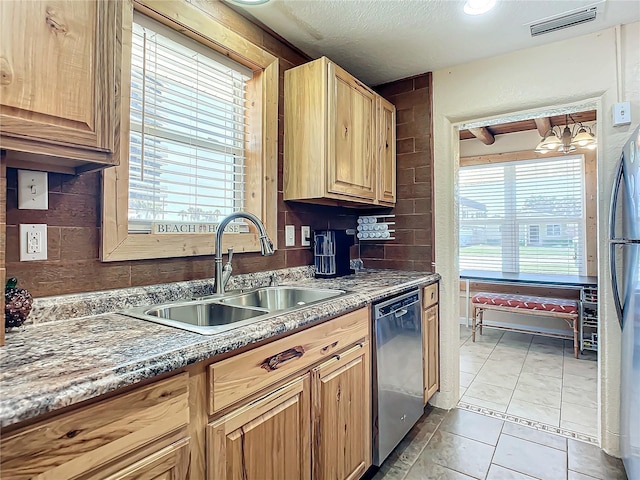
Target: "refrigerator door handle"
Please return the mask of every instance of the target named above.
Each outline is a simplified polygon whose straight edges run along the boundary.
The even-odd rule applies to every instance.
[[[622,303],[620,298],[620,294],[617,276],[616,245],[620,245],[621,243],[612,242],[609,244],[610,250],[610,263],[611,281],[613,293],[614,302],[617,316],[621,329],[623,326],[623,310]]]
[[[623,179],[623,164],[624,156],[621,156],[617,169],[615,178],[610,207],[610,232],[609,237],[610,241],[609,246],[611,283],[613,292],[614,302],[619,323],[622,329],[623,315],[623,309],[620,294],[617,275],[616,245],[625,244],[624,240],[616,238],[616,216],[620,189]]]
[[[624,155],[622,155],[619,161],[615,176],[614,184],[612,194],[610,208],[610,219],[609,223],[610,227],[609,237],[610,241],[616,240],[616,217],[618,206],[618,201],[620,189],[621,185],[623,181],[623,165]]]

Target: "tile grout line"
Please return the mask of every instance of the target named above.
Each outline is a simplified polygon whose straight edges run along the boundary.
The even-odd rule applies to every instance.
[[[404,474],[399,480],[404,480],[408,474],[415,465],[418,459],[429,443],[444,420],[451,410],[449,410],[442,418],[435,427],[422,447],[419,451],[414,460]]]
[[[494,463],[493,462],[497,449],[500,439],[502,436],[505,423],[504,420],[503,420],[499,435],[494,448],[489,465],[489,467],[485,476],[485,480],[488,476],[491,469],[491,467]]]
[[[513,389],[506,408],[505,414],[507,414],[511,405],[512,399],[513,401],[513,396],[519,383],[521,375],[522,375],[527,356],[528,356],[531,346],[531,342],[534,338],[532,337],[530,342],[529,343],[525,357],[517,377],[516,384]]]

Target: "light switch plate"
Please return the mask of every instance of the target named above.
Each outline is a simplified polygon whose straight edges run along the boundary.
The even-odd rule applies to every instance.
[[[291,225],[286,225],[285,228],[285,246],[295,246],[295,226]]]
[[[631,123],[631,106],[630,102],[621,102],[613,104],[613,126],[627,125]]]
[[[20,224],[20,261],[47,260],[47,224]]]
[[[25,209],[48,210],[48,179],[47,172],[24,170],[18,170],[18,209]]]
[[[310,246],[310,226],[302,226],[301,229],[301,245],[304,246]]]

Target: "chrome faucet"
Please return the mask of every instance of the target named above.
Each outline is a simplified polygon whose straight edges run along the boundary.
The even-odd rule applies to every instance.
[[[215,243],[215,294],[224,294],[225,287],[231,275],[232,270],[231,261],[233,254],[233,248],[228,248],[228,261],[223,270],[222,261],[222,236],[227,225],[233,220],[237,218],[243,218],[249,220],[256,225],[258,229],[261,251],[262,256],[273,255],[274,251],[273,244],[267,235],[266,230],[264,225],[258,217],[248,212],[234,212],[223,219],[219,224],[216,232]]]

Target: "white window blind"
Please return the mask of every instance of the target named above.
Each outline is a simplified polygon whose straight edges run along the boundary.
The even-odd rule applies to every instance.
[[[584,161],[581,155],[555,158],[460,167],[459,184],[460,206],[460,245],[459,249],[460,269],[495,271],[514,273],[535,273],[563,275],[585,275]]]
[[[231,212],[243,209],[245,175],[246,83],[251,77],[251,71],[193,40],[157,22],[136,13],[134,17],[132,48],[130,161],[129,174],[129,231],[134,232],[148,232],[153,221],[188,222],[215,222]]]

